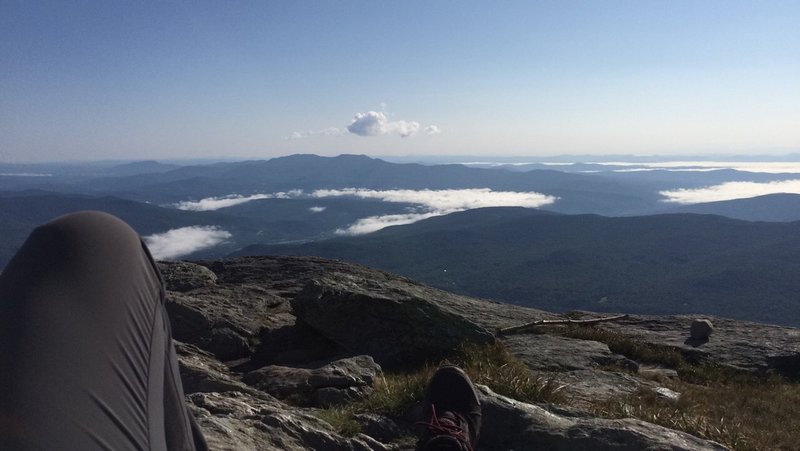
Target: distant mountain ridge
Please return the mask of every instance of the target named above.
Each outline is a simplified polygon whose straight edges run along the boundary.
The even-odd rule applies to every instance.
[[[227,195],[283,192],[296,189],[311,191],[319,189],[361,188],[378,190],[393,189],[443,189],[486,188],[509,191],[533,191],[559,197],[552,209],[563,212],[595,212],[607,214],[622,214],[651,207],[658,198],[657,194],[646,190],[637,183],[630,184],[596,176],[565,173],[553,170],[540,170],[521,173],[467,167],[462,165],[448,165],[428,166],[417,164],[396,164],[360,155],[342,155],[335,157],[322,157],[314,155],[293,155],[266,160],[183,167],[171,171],[137,176],[96,179],[85,182],[81,187],[86,192],[102,192],[125,198],[160,203]]]
[[[393,163],[361,155],[341,155],[329,158],[305,153],[270,159],[181,166],[168,165],[150,161],[109,166],[97,165],[0,165],[4,170],[21,172],[54,172],[49,177],[13,177],[0,175],[0,190],[41,189],[57,192],[117,197],[160,205],[232,195],[268,194],[293,190],[341,189],[346,188],[382,190],[401,189],[446,189],[487,188],[497,191],[533,191],[556,197],[556,201],[546,208],[563,213],[576,214],[592,213],[610,216],[651,214],[670,211],[673,206],[665,202],[661,191],[684,188],[697,188],[730,181],[764,182],[797,178],[797,174],[773,174],[723,170],[696,172],[665,171],[576,173],[560,171],[558,166],[539,166],[534,170],[520,172],[496,168],[479,168],[456,164],[426,165],[411,163]]]

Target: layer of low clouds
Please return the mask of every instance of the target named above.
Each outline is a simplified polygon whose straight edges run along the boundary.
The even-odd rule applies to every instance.
[[[335,127],[329,127],[324,129],[318,130],[295,131],[286,138],[290,140],[294,140],[317,136],[340,136],[345,133],[342,129]]]
[[[143,238],[155,259],[173,259],[190,254],[197,251],[218,245],[233,236],[228,232],[215,226],[191,226],[168,230],[167,232],[150,235]]]
[[[52,177],[52,174],[44,173],[0,173],[0,176],[17,177]]]
[[[420,190],[373,190],[357,188],[344,188],[346,189],[317,190],[312,193],[312,197],[341,197],[348,196],[369,199],[379,199],[387,202],[408,203],[422,205],[433,210],[450,212],[476,208],[500,206],[514,206],[534,208],[553,203],[557,198],[536,192],[524,192],[494,191],[488,188],[432,190],[428,189]]]
[[[800,194],[800,179],[766,182],[727,182],[722,184],[696,189],[682,189],[666,191],[661,191],[660,194],[665,197],[664,202],[683,204],[690,204],[748,198],[764,195],[782,193]]]
[[[373,232],[392,225],[409,224],[420,220],[475,208],[509,206],[536,208],[556,202],[556,197],[534,192],[516,192],[494,191],[488,188],[435,190],[372,190],[356,188],[331,190],[316,190],[310,196],[319,198],[348,196],[369,199],[378,199],[386,202],[409,203],[421,206],[424,211],[409,212],[408,214],[375,216],[363,218],[346,228],[337,230],[338,234],[354,235]]]
[[[708,171],[726,169],[732,169],[740,171],[767,173],[800,173],[800,162],[748,162],[726,161],[668,161],[666,162],[599,162],[594,164],[613,166],[632,166],[635,168],[627,169],[619,169],[615,172],[626,172],[650,170],[693,171]]]
[[[621,173],[642,172],[650,172],[657,171],[661,170],[671,172],[709,172],[724,169],[726,168],[718,168],[642,168],[620,169],[616,169],[611,172]],[[593,173],[597,173],[602,171],[596,170],[590,171],[580,171],[582,172]]]
[[[195,211],[210,211],[237,205],[255,200],[279,198],[284,199],[306,197],[316,198],[349,197],[380,200],[386,202],[413,204],[414,208],[403,214],[382,215],[362,218],[345,228],[336,230],[336,234],[355,235],[373,232],[389,226],[409,224],[420,220],[475,208],[508,206],[536,208],[556,202],[557,197],[535,192],[494,191],[488,188],[432,190],[428,189],[420,190],[373,190],[361,188],[319,189],[307,195],[302,190],[245,196],[235,194],[219,197],[211,197],[195,201],[186,201],[176,204],[176,208]],[[190,232],[197,233],[197,228],[184,228],[166,233],[178,231],[177,236],[169,236],[169,240],[175,240],[177,246],[184,241],[182,237]],[[162,234],[147,237],[160,247],[164,247]],[[214,230],[227,234],[227,232],[212,228],[200,230],[212,237],[220,237],[213,234]],[[321,206],[311,206],[308,211],[315,213],[325,211],[327,207]],[[169,251],[164,255],[173,255]],[[175,258],[172,256],[159,258]]]
[[[607,162],[606,161],[580,161],[580,162],[602,166],[608,166],[610,171],[623,173],[628,172],[666,171],[677,172],[705,172],[728,169],[747,172],[779,174],[784,173],[791,174],[800,172],[800,162],[787,161],[783,162],[777,161],[689,161],[637,162],[617,161]],[[518,162],[492,161],[467,161],[458,163],[470,166],[521,166],[531,164],[536,164],[548,166],[569,166],[579,162],[542,162],[535,159],[531,159],[526,161]],[[601,170],[587,170],[579,172],[594,173],[601,172]]]
[[[246,196],[235,194],[219,197],[211,197],[202,199],[198,201],[181,201],[174,206],[180,210],[197,211],[212,211],[241,204],[255,200],[266,199],[286,199],[296,197],[302,195],[302,190],[292,190],[287,192],[281,192],[269,194],[257,194]]]
[[[384,112],[369,111],[365,113],[357,113],[351,123],[347,128],[348,132],[361,136],[374,136],[396,134],[403,138],[408,137],[418,132],[420,128],[420,123],[416,121],[408,121],[404,120],[390,121]]]
[[[436,216],[439,216],[443,213],[433,212],[426,213],[415,213],[374,216],[360,219],[344,229],[337,229],[335,233],[341,235],[359,235],[374,232],[390,226],[403,225],[409,224]]]

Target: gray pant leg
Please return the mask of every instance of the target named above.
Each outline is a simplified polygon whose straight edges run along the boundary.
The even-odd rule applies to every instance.
[[[84,212],[64,216],[36,229],[0,276],[0,441],[0,445],[26,449],[192,450],[206,447],[198,433],[196,447],[190,415],[183,402],[183,393],[168,321],[163,304],[163,285],[157,269],[137,234],[118,218],[99,212]]]

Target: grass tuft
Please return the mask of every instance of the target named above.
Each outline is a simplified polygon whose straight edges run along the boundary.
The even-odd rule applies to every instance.
[[[350,437],[362,432],[361,426],[354,418],[355,413],[351,406],[344,406],[342,407],[332,407],[315,411],[314,415],[331,425],[336,431],[345,436]]]
[[[777,450],[797,449],[800,438],[800,417],[795,413],[800,402],[800,384],[774,378],[769,380],[731,383],[724,385],[699,385],[676,381],[670,388],[682,394],[677,402],[660,398],[650,390],[642,389],[630,395],[612,399],[595,404],[594,413],[602,416],[618,418],[632,417],[722,443],[738,451]]]
[[[318,416],[329,423],[342,434],[356,433],[350,421],[355,422],[353,418],[355,414],[367,412],[382,414],[395,418],[401,418],[418,403],[423,401],[428,381],[440,364],[450,364],[457,365],[467,373],[474,383],[488,385],[494,392],[525,402],[560,402],[564,400],[560,386],[551,379],[538,376],[510,354],[500,342],[488,345],[465,345],[458,349],[445,361],[438,364],[428,364],[416,370],[398,373],[386,373],[376,381],[372,395],[366,399],[343,407],[320,410]]]
[[[604,343],[608,346],[611,352],[625,356],[639,363],[649,363],[675,369],[682,380],[696,384],[706,385],[717,383],[728,383],[733,381],[746,382],[754,378],[750,373],[736,370],[716,364],[710,361],[691,361],[679,350],[672,346],[650,343],[634,335],[627,335],[598,327],[575,326],[543,328],[548,333],[579,339],[596,341]]]
[[[456,355],[453,363],[462,368],[467,373],[474,383],[487,385],[496,393],[524,402],[533,403],[557,403],[565,401],[562,391],[563,387],[556,383],[553,378],[541,376],[533,372],[524,364],[508,352],[503,343],[497,342],[493,344],[481,346],[463,346]]]
[[[617,418],[632,417],[719,442],[739,451],[798,449],[800,441],[800,415],[796,415],[800,402],[800,383],[772,375],[760,376],[718,365],[708,361],[692,361],[675,348],[647,343],[635,337],[596,327],[564,327],[547,331],[561,335],[606,343],[611,351],[640,362],[657,364],[676,369],[681,379],[676,381],[662,381],[663,385],[682,394],[677,402],[660,397],[650,389],[640,389],[632,394],[594,403],[593,410],[596,415]]]

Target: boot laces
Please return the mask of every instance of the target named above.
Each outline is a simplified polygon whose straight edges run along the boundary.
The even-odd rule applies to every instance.
[[[446,435],[450,436],[454,438],[465,447],[466,451],[473,451],[466,433],[468,432],[448,418],[443,418],[441,422],[440,419],[437,415],[435,405],[431,404],[431,415],[430,420],[426,422],[425,421],[414,423],[417,425],[423,426],[435,436]],[[453,413],[456,418],[463,420],[458,414]]]

